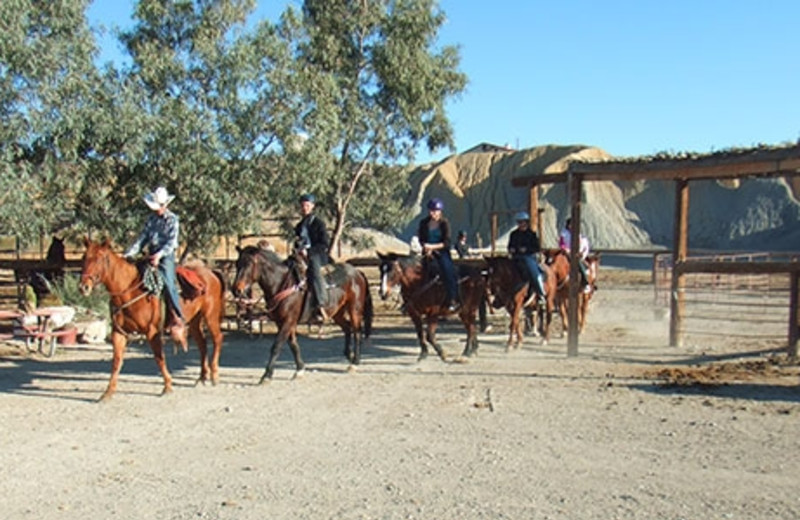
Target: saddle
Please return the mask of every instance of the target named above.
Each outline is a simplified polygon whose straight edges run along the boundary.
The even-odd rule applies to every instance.
[[[181,294],[187,299],[191,299],[205,294],[207,288],[205,283],[200,277],[198,273],[194,270],[179,264],[176,268],[177,279]]]

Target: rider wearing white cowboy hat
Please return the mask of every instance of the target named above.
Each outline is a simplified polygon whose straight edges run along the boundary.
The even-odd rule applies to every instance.
[[[161,186],[144,196],[144,202],[154,212],[148,216],[141,234],[123,255],[127,258],[131,258],[138,254],[142,249],[147,248],[151,265],[157,268],[164,280],[167,302],[172,312],[172,319],[173,335],[183,336],[185,319],[182,313],[176,279],[176,261],[175,256],[178,247],[179,229],[179,217],[166,207],[174,200],[175,196],[168,193],[165,187]]]

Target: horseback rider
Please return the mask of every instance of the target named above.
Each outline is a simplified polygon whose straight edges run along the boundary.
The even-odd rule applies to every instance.
[[[308,266],[307,273],[307,278],[314,308],[314,317],[316,321],[326,321],[328,316],[325,310],[327,303],[325,282],[320,269],[328,263],[330,240],[325,224],[321,218],[314,213],[316,199],[313,194],[307,193],[300,197],[299,201],[302,218],[295,228],[297,252],[304,256]]]
[[[458,294],[458,284],[454,265],[450,253],[451,244],[450,227],[448,220],[443,216],[444,203],[440,198],[432,198],[427,202],[428,216],[420,221],[417,235],[422,246],[423,254],[429,257],[431,256],[435,258],[442,274],[444,284],[446,291],[448,312],[456,312],[461,306]]]
[[[589,255],[590,247],[588,239],[582,232],[579,239],[578,264],[581,277],[581,287],[583,287],[585,292],[590,292],[591,288],[589,287],[586,260],[587,256]],[[565,227],[561,232],[559,238],[559,248],[569,255],[571,244],[571,218],[567,218],[565,222]]]
[[[508,245],[508,252],[511,258],[521,263],[533,290],[529,291],[531,295],[525,303],[526,307],[537,293],[540,297],[540,306],[545,303],[545,291],[542,273],[537,261],[536,256],[541,250],[538,234],[530,228],[530,215],[524,211],[516,213],[515,218],[518,227],[510,233]]]
[[[153,212],[148,217],[141,233],[137,239],[127,250],[123,255],[130,260],[137,255],[145,246],[148,250],[150,264],[158,270],[164,282],[164,290],[167,296],[166,300],[171,312],[171,322],[168,328],[173,336],[183,337],[185,330],[185,319],[182,311],[177,287],[176,266],[176,256],[179,240],[179,217],[167,208],[175,196],[168,193],[165,187],[161,186],[144,196],[144,202]]]

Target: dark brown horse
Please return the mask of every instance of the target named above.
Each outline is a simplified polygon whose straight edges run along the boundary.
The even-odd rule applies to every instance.
[[[442,360],[446,360],[446,355],[435,339],[436,329],[440,318],[448,314],[444,284],[436,278],[429,281],[420,256],[401,256],[394,254],[383,255],[379,253],[381,282],[380,294],[383,299],[387,298],[395,286],[399,287],[406,311],[414,324],[421,349],[419,360],[428,356],[428,345],[432,346]],[[467,341],[462,355],[468,357],[476,355],[478,347],[476,316],[479,308],[485,297],[485,279],[478,269],[463,265],[457,265],[461,306],[457,312],[467,331]],[[423,330],[423,319],[427,325]],[[480,326],[485,329],[485,322]]]
[[[107,239],[101,243],[92,241],[87,238],[83,241],[86,247],[80,281],[81,292],[87,296],[96,285],[104,285],[110,294],[113,356],[110,381],[100,400],[108,400],[115,393],[129,334],[135,333],[143,334],[149,343],[164,380],[163,394],[172,391],[172,379],[168,370],[163,351],[161,297],[148,292],[144,285],[138,268],[113,251]],[[219,379],[219,359],[222,346],[221,324],[224,313],[224,283],[221,275],[202,265],[186,266],[200,278],[204,289],[190,298],[181,297],[182,310],[188,324],[189,333],[199,348],[201,363],[201,372],[198,382],[204,382],[209,379],[215,385]],[[209,362],[205,335],[201,326],[204,322],[210,334],[214,348]]]
[[[553,249],[545,252],[548,264],[554,272],[557,282],[557,288],[556,303],[562,323],[562,338],[568,329],[569,278],[570,272],[569,255],[561,249]],[[599,269],[600,259],[600,254],[591,254],[585,260],[587,279],[587,284],[580,287],[578,295],[578,320],[579,332],[584,332],[586,318],[590,301],[596,289],[596,283]]]
[[[515,260],[507,257],[494,256],[485,258],[488,265],[488,291],[492,295],[494,308],[505,307],[510,315],[509,337],[507,343],[507,350],[521,347],[523,339],[521,316],[526,303],[538,311],[538,321],[540,325],[543,345],[549,341],[549,329],[552,318],[552,313],[555,308],[556,284],[555,277],[547,265],[540,265],[542,273],[546,295],[543,306],[539,305],[540,295],[528,302],[526,300],[529,288],[529,284],[520,267]]]
[[[232,289],[235,296],[240,297],[248,292],[251,286],[257,283],[261,288],[266,304],[267,316],[277,324],[279,330],[272,345],[268,362],[260,383],[268,382],[273,377],[274,367],[284,344],[288,341],[295,359],[296,369],[294,378],[303,374],[305,367],[297,340],[297,325],[309,319],[305,301],[308,291],[304,276],[297,273],[293,261],[283,261],[275,253],[253,246],[242,247],[237,249],[239,254],[236,264],[236,273]],[[373,315],[373,305],[366,276],[351,265],[342,263],[323,268],[328,287],[328,305],[324,310],[345,333],[345,356],[350,362],[352,367],[360,363],[362,343],[368,340],[371,334]]]

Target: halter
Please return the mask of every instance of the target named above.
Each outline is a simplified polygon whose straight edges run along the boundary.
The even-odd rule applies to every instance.
[[[291,285],[278,292],[268,299],[265,298],[266,310],[267,314],[273,314],[282,302],[294,293],[302,290],[306,284],[306,280],[302,279],[299,283]],[[251,268],[256,270],[261,257],[265,254],[260,251],[252,256],[253,260]],[[286,273],[283,277],[278,287],[287,286],[286,281],[292,273],[288,268]],[[252,299],[237,298],[238,301],[256,303],[260,300],[253,301]],[[252,279],[247,286],[253,285]]]

